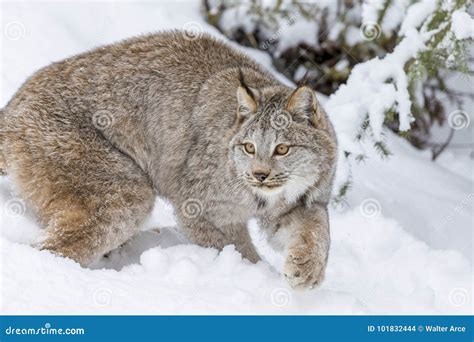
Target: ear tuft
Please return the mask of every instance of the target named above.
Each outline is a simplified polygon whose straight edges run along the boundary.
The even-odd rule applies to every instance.
[[[295,90],[291,95],[287,103],[286,108],[287,111],[294,115],[306,116],[315,127],[321,127],[324,123],[324,115],[321,107],[316,97],[315,93],[312,89],[307,86],[303,85],[295,89]]]
[[[245,83],[243,74],[241,70],[239,70],[239,78],[240,84],[237,90],[238,109],[237,111],[239,115],[244,117],[256,112],[257,108],[257,103],[256,99],[255,90],[253,90]]]

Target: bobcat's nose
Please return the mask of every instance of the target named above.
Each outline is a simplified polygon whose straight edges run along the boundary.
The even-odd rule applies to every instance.
[[[257,170],[259,171],[255,171],[251,174],[253,174],[254,178],[261,182],[262,182],[269,176],[270,172],[265,170]]]

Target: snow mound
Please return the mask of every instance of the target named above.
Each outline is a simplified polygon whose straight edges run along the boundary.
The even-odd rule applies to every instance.
[[[93,270],[82,268],[74,262],[11,240],[2,236],[2,305],[4,314],[178,314],[212,313],[217,314],[321,314],[454,313],[469,313],[469,300],[454,302],[455,291],[463,293],[472,283],[467,262],[459,253],[452,251],[436,251],[406,233],[395,221],[381,217],[368,217],[358,209],[345,214],[332,213],[332,244],[326,279],[320,288],[310,291],[295,291],[288,287],[283,277],[265,260],[254,265],[242,258],[232,245],[221,251],[181,243],[165,248],[156,245],[142,253],[138,262],[123,267],[120,271],[105,268]],[[109,258],[126,261],[140,247],[140,235],[102,261],[106,265]],[[260,242],[259,251],[269,249]],[[15,228],[10,225],[7,231]],[[166,238],[155,243],[165,242]]]
[[[474,19],[466,12],[461,10],[457,10],[453,12],[452,21],[452,30],[455,35],[457,39],[461,40],[463,39],[474,38]]]

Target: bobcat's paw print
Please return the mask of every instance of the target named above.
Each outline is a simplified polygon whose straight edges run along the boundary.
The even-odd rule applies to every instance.
[[[315,248],[312,248],[307,245],[300,245],[289,249],[287,258],[283,270],[283,272],[289,283],[294,288],[299,288],[303,289],[316,287],[321,283],[324,277],[325,263],[318,254]]]

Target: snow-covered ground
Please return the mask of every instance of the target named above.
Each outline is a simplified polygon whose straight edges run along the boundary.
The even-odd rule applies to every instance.
[[[254,265],[244,260],[230,245],[221,252],[188,244],[175,225],[172,207],[159,199],[151,217],[137,237],[87,270],[73,262],[30,247],[43,233],[29,211],[15,194],[13,185],[6,176],[0,179],[1,237],[0,302],[3,314],[185,314],[435,314],[472,314],[473,272],[473,160],[467,148],[446,151],[437,163],[431,162],[429,153],[415,150],[400,138],[389,134],[387,143],[394,156],[383,161],[369,149],[367,162],[353,167],[354,186],[344,204],[330,210],[332,243],[326,279],[322,286],[312,291],[293,291],[278,272],[282,256],[277,255],[261,240],[258,228],[252,222],[251,231],[260,251],[268,261]],[[0,25],[2,32],[0,108],[4,105],[26,78],[37,69],[52,62],[97,46],[135,35],[170,28],[185,28],[219,34],[201,20],[197,2],[36,2],[2,2]],[[246,49],[248,53],[270,68],[268,57],[262,53]],[[472,124],[470,130],[464,143],[472,145]]]

